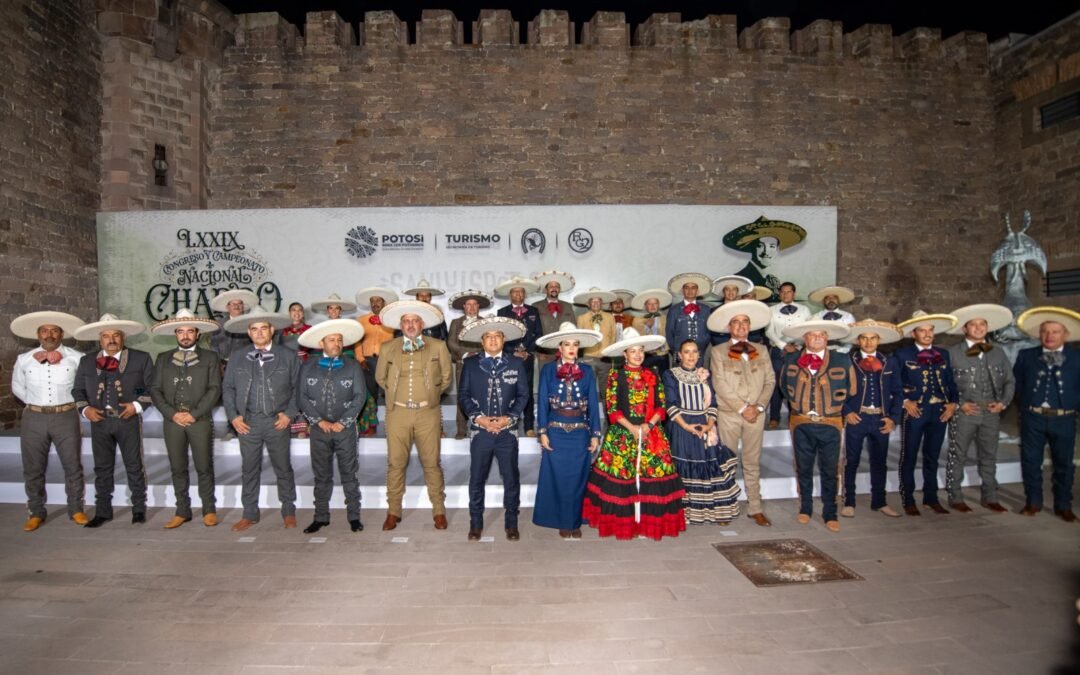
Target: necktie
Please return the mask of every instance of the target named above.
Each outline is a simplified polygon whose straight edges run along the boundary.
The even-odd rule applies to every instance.
[[[269,351],[264,351],[256,348],[248,352],[246,356],[248,361],[263,363],[267,363],[271,362],[275,359],[275,355]]]
[[[369,323],[376,326],[381,325],[381,320],[379,316],[373,314],[369,319]]]
[[[556,376],[561,380],[567,381],[570,380],[579,380],[583,375],[581,370],[576,363],[562,363],[557,367]]]
[[[929,348],[921,351],[917,355],[917,360],[919,364],[924,366],[941,364],[943,359],[939,351],[933,348]]]
[[[512,306],[511,310],[515,316],[520,319],[526,315],[527,311],[527,307],[523,306]]]
[[[876,358],[877,357],[872,355],[864,358],[860,361],[860,366],[863,370],[874,373],[879,372],[884,368],[880,360]]]
[[[843,317],[840,313],[833,311],[828,311],[823,315],[823,319],[831,321],[839,320]]]
[[[1060,366],[1063,362],[1063,353],[1058,351],[1043,351],[1041,358],[1043,362],[1052,367]]]
[[[697,313],[699,311],[699,307],[697,303],[688,303],[684,305],[683,312],[685,315],[689,315]]]
[[[805,353],[800,356],[797,363],[802,368],[809,370],[815,371],[819,370],[824,360],[818,355],[809,353]]]
[[[96,358],[96,365],[97,369],[105,371],[117,371],[120,362],[115,357],[109,356],[104,356]]]
[[[421,336],[418,336],[414,339],[404,338],[403,345],[403,351],[407,353],[413,352],[422,349],[424,345],[424,343]]]
[[[343,361],[338,357],[333,357],[323,356],[318,363],[319,367],[332,371],[343,367],[344,365]]]
[[[797,307],[791,303],[780,308],[780,313],[784,315],[789,315],[793,314],[797,311]]]
[[[977,357],[983,353],[990,351],[994,347],[989,343],[983,342],[972,345],[965,353],[967,357]]]
[[[547,307],[549,312],[553,317],[557,317],[560,311],[560,304],[557,302],[548,302]]]
[[[53,350],[55,351],[43,351],[35,352],[33,356],[40,363],[47,363],[51,365],[55,365],[61,361],[63,357],[59,351]]]

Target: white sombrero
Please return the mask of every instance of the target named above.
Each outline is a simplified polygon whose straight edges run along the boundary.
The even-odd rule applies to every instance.
[[[465,302],[471,299],[477,300],[479,304],[479,309],[485,309],[491,306],[493,302],[493,298],[488,294],[478,290],[472,289],[468,289],[450,296],[448,303],[450,307],[456,310],[462,310]]]
[[[228,312],[227,304],[234,300],[243,300],[246,312],[259,304],[258,296],[250,290],[242,289],[233,289],[219,294],[210,300],[210,309],[216,312],[223,313]]]
[[[398,300],[398,294],[394,290],[383,287],[369,287],[358,291],[355,295],[355,300],[358,306],[370,307],[372,297],[381,297],[385,303],[390,303]]]
[[[636,295],[630,300],[630,308],[637,310],[645,311],[645,302],[650,299],[654,299],[658,300],[660,309],[665,308],[671,304],[672,300],[672,294],[663,289],[648,289]]]
[[[767,300],[773,296],[773,290],[765,286],[756,285],[752,290],[757,300],[762,301]]]
[[[66,313],[53,311],[38,311],[21,315],[10,322],[10,329],[13,334],[21,338],[36,340],[38,327],[52,325],[60,327],[64,333],[64,338],[73,337],[73,333],[85,323],[82,319]]]
[[[723,298],[723,290],[726,286],[733,285],[737,288],[737,295],[741,297],[753,290],[754,284],[748,278],[738,275],[727,275],[716,278],[712,283],[710,287],[713,294],[719,298]]]
[[[575,286],[576,282],[575,278],[568,273],[555,270],[541,272],[533,277],[540,289],[544,289],[549,282],[553,281],[558,282],[560,286],[560,293],[569,291]]]
[[[590,299],[594,297],[599,298],[602,304],[607,305],[617,297],[613,292],[603,290],[597,287],[591,287],[588,291],[574,296],[573,300],[574,304],[587,306]]]
[[[759,300],[737,300],[726,303],[711,312],[707,321],[708,330],[719,333],[728,333],[731,319],[739,315],[746,315],[750,320],[750,330],[757,330],[768,326],[772,317],[771,309]]]
[[[534,294],[538,292],[540,287],[537,282],[530,278],[517,275],[515,275],[509,279],[502,282],[495,287],[494,291],[496,296],[501,297],[508,297],[511,290],[518,287],[523,288],[526,294]]]
[[[848,337],[844,339],[844,342],[855,344],[859,336],[868,333],[878,335],[881,344],[887,344],[896,342],[902,339],[901,333],[895,324],[871,319],[865,319],[850,325],[850,333]]]
[[[913,313],[911,318],[898,323],[897,327],[905,337],[910,336],[915,327],[926,325],[931,325],[935,333],[943,333],[951,329],[956,323],[956,317],[946,314],[929,314],[922,310],[917,310]]]
[[[311,309],[316,312],[325,314],[329,306],[334,305],[340,306],[343,313],[349,313],[357,310],[357,304],[351,301],[344,300],[336,293],[332,293],[327,298],[311,302]]]
[[[418,315],[422,320],[425,327],[434,326],[444,321],[442,312],[436,307],[428,303],[416,300],[400,300],[386,305],[380,313],[379,318],[384,326],[394,329],[400,329],[400,322],[402,317],[409,314]]]
[[[273,313],[268,311],[260,305],[256,305],[250,312],[228,320],[224,326],[225,331],[235,333],[245,333],[250,325],[254,323],[268,323],[276,329],[284,328],[290,326],[292,322],[289,316],[277,313]]]
[[[635,328],[624,328],[622,332],[623,338],[617,342],[602,350],[601,354],[605,357],[615,357],[620,356],[628,349],[637,346],[643,347],[646,352],[654,351],[664,346],[666,343],[665,337],[658,335],[640,335]]]
[[[794,340],[802,341],[806,333],[813,331],[825,331],[829,340],[842,340],[850,335],[850,329],[848,325],[838,321],[818,320],[810,320],[786,326],[782,331],[784,336]]]
[[[699,295],[703,295],[711,291],[712,285],[712,279],[705,274],[694,272],[689,272],[676,275],[669,280],[667,287],[674,297],[683,298],[682,288],[686,283],[691,282],[697,284]]]
[[[403,291],[403,294],[407,295],[416,296],[420,293],[429,293],[433,296],[438,296],[446,294],[444,290],[430,286],[429,282],[425,279],[421,279],[417,284],[417,286]]]
[[[625,307],[629,307],[632,301],[635,296],[634,292],[628,289],[612,289],[611,293],[617,296],[613,299],[622,299]]]
[[[598,331],[579,328],[572,322],[563,322],[560,326],[558,331],[542,336],[536,340],[536,347],[547,349],[556,349],[560,343],[566,340],[577,340],[582,348],[594,346],[602,340],[602,334]]]
[[[854,300],[855,294],[851,289],[839,286],[827,286],[813,291],[807,296],[809,301],[819,304],[823,304],[825,297],[829,295],[837,295],[840,304],[844,304],[849,303]]]
[[[1022,313],[1017,319],[1017,326],[1024,332],[1030,336],[1038,338],[1041,325],[1047,321],[1056,322],[1064,325],[1069,334],[1068,341],[1080,340],[1080,313],[1065,308],[1053,306],[1041,306],[1031,308]]]
[[[75,330],[72,336],[78,341],[96,341],[102,331],[111,330],[119,330],[126,336],[132,336],[144,332],[147,328],[142,324],[132,320],[123,320],[110,313],[104,313],[97,322],[85,324]]]
[[[989,333],[1006,327],[1013,321],[1012,311],[1001,305],[990,303],[969,305],[955,310],[950,314],[956,318],[956,325],[947,332],[951,334],[963,334],[965,324],[974,319],[984,319],[987,323]]]
[[[363,326],[354,319],[333,319],[319,323],[300,334],[298,342],[301,346],[311,349],[319,349],[321,340],[330,334],[341,334],[345,346],[352,345],[362,339],[364,334]]]
[[[184,308],[178,311],[174,317],[155,323],[150,330],[153,335],[160,336],[173,335],[177,328],[193,328],[204,334],[212,333],[218,331],[220,327],[217,322],[206,318],[196,316],[190,309]]]
[[[527,329],[523,323],[515,319],[499,316],[477,319],[468,326],[462,329],[459,334],[459,341],[479,343],[485,334],[491,332],[501,332],[507,341],[519,340],[525,336]]]

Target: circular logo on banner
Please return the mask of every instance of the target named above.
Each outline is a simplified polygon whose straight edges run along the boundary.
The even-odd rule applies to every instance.
[[[590,231],[584,228],[576,228],[569,233],[568,240],[568,244],[571,250],[578,253],[584,253],[590,250],[593,245],[593,237]]]
[[[352,256],[363,259],[371,256],[375,253],[378,242],[377,235],[370,227],[364,226],[361,226],[350,229],[346,236],[345,243],[346,251]]]
[[[544,252],[546,245],[546,238],[543,232],[536,228],[529,228],[523,234],[521,240],[522,251],[526,254],[535,252],[540,253]]]

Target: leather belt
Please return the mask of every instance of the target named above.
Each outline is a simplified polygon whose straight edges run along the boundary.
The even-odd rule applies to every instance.
[[[1076,414],[1076,410],[1059,409],[1040,407],[1030,407],[1029,405],[1028,410],[1033,413],[1038,415],[1051,417],[1066,416]]]
[[[822,415],[815,413],[811,414],[791,414],[789,420],[789,425],[792,430],[799,425],[808,423],[815,424],[825,424],[842,430],[843,425],[843,421],[840,415]]]
[[[559,429],[565,432],[569,432],[581,429],[587,429],[589,428],[588,424],[584,422],[566,423],[549,421],[548,427]]]
[[[428,401],[419,402],[409,401],[403,402],[399,401],[395,401],[394,405],[409,409],[422,409],[428,407]]]
[[[101,411],[104,417],[113,417],[117,418],[120,417],[121,412],[111,408],[107,408]]]
[[[582,411],[578,409],[562,409],[554,408],[549,412],[553,415],[561,417],[570,417],[578,419],[582,419]]]
[[[860,407],[860,413],[867,414],[879,415],[883,414],[883,409],[879,407]]]
[[[26,405],[26,410],[37,413],[50,414],[57,414],[71,411],[76,409],[76,404],[73,402],[55,406],[39,406],[31,404]]]

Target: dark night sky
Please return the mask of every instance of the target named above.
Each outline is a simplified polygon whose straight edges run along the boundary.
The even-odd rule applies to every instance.
[[[849,0],[842,2],[800,2],[796,0],[729,0],[721,2],[694,2],[673,0],[544,0],[527,2],[519,0],[484,0],[477,2],[450,0],[371,2],[358,0],[219,0],[235,13],[277,11],[302,30],[305,12],[333,10],[352,23],[362,21],[364,11],[392,9],[407,22],[419,21],[421,9],[452,9],[460,21],[474,21],[481,9],[510,9],[517,21],[524,23],[532,19],[543,9],[563,9],[569,11],[572,20],[579,23],[588,21],[596,11],[623,11],[631,24],[638,24],[655,12],[680,12],[684,21],[700,19],[708,14],[737,14],[740,30],[764,17],[789,17],[795,30],[817,19],[841,20],[847,33],[867,22],[892,24],[895,35],[920,26],[940,28],[944,38],[964,30],[983,32],[993,41],[1013,33],[1035,34],[1080,9],[1080,0],[962,2],[957,0],[926,1],[922,0]]]

